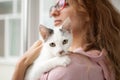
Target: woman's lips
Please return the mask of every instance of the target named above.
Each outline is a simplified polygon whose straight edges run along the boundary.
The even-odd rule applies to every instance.
[[[57,26],[61,24],[62,22],[62,20],[55,20],[54,23],[55,26]]]

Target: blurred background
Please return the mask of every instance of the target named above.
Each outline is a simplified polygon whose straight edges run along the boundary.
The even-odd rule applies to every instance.
[[[0,80],[11,80],[12,74],[13,74],[16,62],[21,55],[37,40],[40,38],[39,33],[39,24],[43,24],[49,27],[52,27],[53,23],[51,18],[49,18],[49,10],[50,6],[52,6],[55,2],[55,0],[0,0]],[[111,0],[115,7],[120,11],[120,0]]]

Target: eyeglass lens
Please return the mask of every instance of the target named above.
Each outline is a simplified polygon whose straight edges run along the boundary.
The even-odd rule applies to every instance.
[[[65,0],[59,0],[58,5],[59,10],[60,9],[64,7],[65,3]]]
[[[67,0],[59,0],[56,5],[52,6],[51,7],[49,11],[49,13],[54,9],[61,10],[65,7],[66,1]]]

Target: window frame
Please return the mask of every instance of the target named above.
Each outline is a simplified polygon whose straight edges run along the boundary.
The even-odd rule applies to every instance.
[[[26,21],[27,16],[25,15],[27,14],[26,9],[27,11],[27,0],[21,0],[21,14],[18,14],[13,16],[14,12],[16,12],[15,9],[16,8],[13,8],[13,13],[11,14],[7,14],[7,17],[5,13],[5,15],[3,14],[4,15],[0,15],[1,21],[3,18],[3,20],[8,18],[8,20],[7,19],[5,25],[5,30],[4,32],[5,36],[4,34],[5,38],[4,41],[5,39],[4,46],[5,44],[4,49],[4,54],[3,52],[4,56],[2,57],[1,55],[0,60],[0,64],[15,64],[19,57],[23,54],[26,49],[26,29],[27,31]],[[9,22],[7,21],[10,19],[17,19],[15,18],[19,18],[21,22],[21,29],[20,44],[20,49],[19,56],[11,56],[9,52],[8,53],[9,49]],[[11,5],[15,7],[14,4],[15,6],[15,2],[14,1],[18,1],[16,0],[4,0],[6,1],[3,0],[4,2],[7,1],[13,1],[13,4],[14,5]],[[26,16],[25,18],[24,16],[25,16]],[[12,18],[11,17],[12,15]]]
[[[6,52],[5,56],[7,57],[1,58],[0,56],[0,65],[1,63],[4,64],[13,64],[11,65],[15,64],[20,57],[21,56],[25,53],[26,49],[27,51],[28,49],[33,43],[39,39],[40,39],[39,30],[39,24],[41,24],[45,25],[46,24],[42,23],[43,21],[44,20],[40,18],[43,18],[40,16],[43,16],[43,7],[44,9],[43,5],[44,6],[43,4],[44,0],[40,1],[42,0],[20,0],[22,1],[21,16],[20,14],[21,18],[21,30],[22,28],[21,32],[22,30],[21,35],[21,45],[20,56],[15,57],[11,57],[9,56],[7,51],[9,50],[5,50],[5,54]],[[7,38],[8,35],[5,33],[5,40],[9,40]],[[47,13],[47,17],[49,17],[48,14],[48,12],[45,12],[45,16]],[[7,32],[8,30],[6,26],[5,32]],[[8,45],[7,41],[4,42],[6,42],[5,45],[6,46]],[[8,1],[12,1],[10,0],[5,0]],[[2,15],[3,17],[5,16],[3,15]],[[49,19],[50,21],[50,18]]]

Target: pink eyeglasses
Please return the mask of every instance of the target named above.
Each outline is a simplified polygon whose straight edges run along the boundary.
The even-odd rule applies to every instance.
[[[65,7],[69,5],[67,1],[68,0],[59,0],[56,5],[52,6],[51,7],[49,12],[50,12],[54,9],[58,10],[59,11],[63,10]]]

